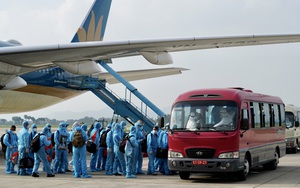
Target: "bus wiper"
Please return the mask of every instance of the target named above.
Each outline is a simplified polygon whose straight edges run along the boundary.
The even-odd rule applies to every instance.
[[[216,127],[211,127],[210,129],[220,132],[226,135],[228,135],[228,132],[226,132],[223,130],[219,129]]]

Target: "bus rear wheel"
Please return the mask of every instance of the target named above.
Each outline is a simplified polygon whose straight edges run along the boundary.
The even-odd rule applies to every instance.
[[[179,172],[179,175],[182,180],[188,180],[190,176],[190,172]]]
[[[240,171],[237,172],[237,174],[238,180],[243,181],[245,181],[247,177],[247,176],[249,173],[250,169],[250,165],[248,160],[247,157],[245,157],[244,162],[244,169]]]
[[[271,161],[263,165],[264,169],[269,170],[274,170],[276,169],[279,162],[279,156],[277,150],[275,150],[274,157],[275,158]]]

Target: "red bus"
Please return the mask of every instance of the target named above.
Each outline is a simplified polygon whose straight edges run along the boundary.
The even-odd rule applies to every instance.
[[[172,107],[170,121],[168,164],[170,170],[178,171],[181,179],[189,179],[191,173],[233,173],[240,180],[245,180],[251,168],[262,165],[266,169],[275,170],[279,162],[279,158],[285,155],[286,150],[285,137],[285,114],[283,101],[278,97],[254,93],[252,91],[241,88],[227,88],[225,89],[204,89],[191,91],[181,94],[175,101]]]

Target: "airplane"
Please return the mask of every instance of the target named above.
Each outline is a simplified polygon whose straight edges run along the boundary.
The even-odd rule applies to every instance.
[[[23,46],[18,40],[0,41],[0,113],[15,113],[36,110],[47,107],[77,96],[87,91],[74,86],[73,88],[72,83],[76,83],[84,77],[97,78],[111,84],[120,83],[114,76],[107,72],[102,72],[100,64],[103,63],[107,64],[112,63],[113,58],[118,58],[134,56],[142,56],[150,63],[156,65],[168,65],[174,63],[170,53],[172,52],[218,48],[243,46],[262,45],[284,43],[300,42],[300,34],[278,35],[259,35],[216,37],[193,37],[161,39],[134,40],[114,41],[103,41],[107,21],[112,0],[95,0],[83,22],[75,34],[70,43],[64,44],[43,45]],[[129,70],[117,73],[128,81],[132,81],[170,75],[179,74],[187,69],[172,67],[166,68],[142,70]]]

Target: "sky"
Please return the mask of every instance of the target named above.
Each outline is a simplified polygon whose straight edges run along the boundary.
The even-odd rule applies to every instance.
[[[104,41],[111,41],[139,39],[158,39],[188,37],[192,36],[201,37],[211,37],[245,35],[278,34],[300,34],[300,15],[299,11],[300,1],[290,0],[250,0],[189,0],[185,1],[173,0],[113,0],[107,25]],[[156,66],[149,63],[141,56],[114,59],[111,67],[118,71],[151,68],[180,67],[190,69],[178,75],[131,82],[140,92],[161,109],[169,109],[178,95],[189,90],[204,88],[235,87],[242,87],[257,92],[281,97],[285,103],[300,106],[300,85],[298,77],[300,73],[300,42],[291,44],[285,44],[215,49],[190,51],[171,53],[175,64],[164,66]],[[12,0],[8,1],[0,0],[0,40],[16,39],[24,45],[31,45],[69,43],[80,25],[91,5],[94,0],[56,0],[46,1],[34,0],[28,1]],[[100,114],[97,118],[112,113],[102,101],[89,92],[75,98],[41,110],[16,114],[1,114],[0,118],[9,119],[13,116],[23,116],[24,114],[36,117],[45,117],[61,119],[79,118],[83,115],[90,116],[95,112]],[[107,86],[123,98],[126,89],[120,83]]]

